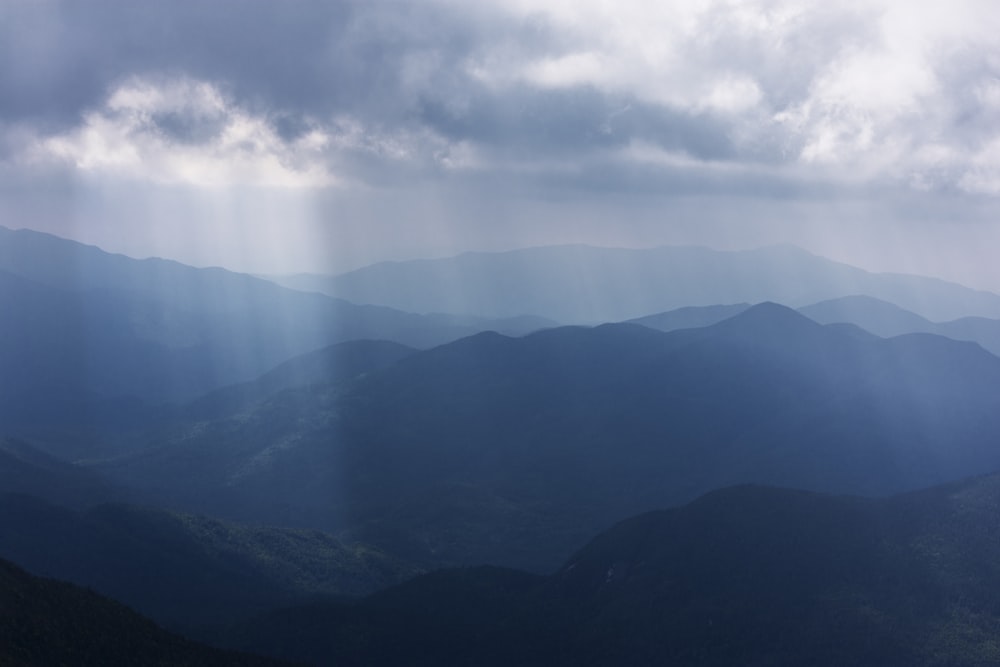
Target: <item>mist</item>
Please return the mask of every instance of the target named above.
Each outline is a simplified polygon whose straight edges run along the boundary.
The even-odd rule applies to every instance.
[[[984,0],[920,3],[788,0],[628,2],[531,0],[477,2],[0,0],[0,664],[390,665],[907,665],[1000,665],[996,517],[1000,494],[1000,227],[1000,5]]]

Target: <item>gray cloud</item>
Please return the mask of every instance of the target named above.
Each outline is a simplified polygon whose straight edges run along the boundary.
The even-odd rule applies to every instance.
[[[797,3],[752,3],[741,12],[728,5],[711,5],[704,11],[643,17],[625,16],[617,33],[600,25],[574,25],[575,11],[587,19],[587,2],[570,11],[506,12],[503,5],[474,9],[450,3],[273,2],[224,0],[209,3],[103,0],[36,3],[11,0],[0,28],[0,113],[9,123],[28,122],[46,132],[75,126],[86,112],[100,108],[117,86],[132,78],[180,76],[216,85],[238,108],[266,119],[286,140],[317,126],[332,127],[346,116],[362,123],[368,136],[426,135],[425,146],[412,145],[406,154],[431,166],[444,145],[463,143],[476,147],[479,158],[536,163],[573,157],[583,160],[639,142],[706,161],[789,163],[797,160],[844,163],[891,142],[909,161],[927,135],[946,133],[945,143],[966,149],[997,133],[981,89],[996,77],[996,53],[980,54],[978,60],[896,48],[879,23],[879,11],[851,8],[813,9]],[[871,67],[898,68],[905,57],[935,57],[919,65],[938,78],[937,89],[918,100],[887,71],[887,88],[899,87],[900,102],[923,106],[912,113],[858,99],[869,90],[855,80],[870,55]],[[167,135],[181,142],[207,141],[220,125],[169,112],[153,119]],[[949,177],[957,184],[963,165],[930,157],[909,167],[926,174],[923,187]],[[349,150],[336,160],[342,168],[352,162]],[[672,28],[671,21],[692,23],[686,29]],[[597,11],[590,19],[614,19]]]
[[[721,198],[769,231],[760,238],[780,240],[770,219],[813,214],[847,200],[853,217],[907,220],[930,231],[933,221],[974,219],[977,230],[985,225],[979,212],[1000,193],[1000,10],[987,0],[957,0],[952,3],[817,3],[782,0],[702,3],[494,2],[418,2],[214,0],[0,0],[0,168],[32,178],[21,192],[58,193],[44,211],[73,211],[73,201],[87,201],[87,217],[126,220],[149,214],[140,194],[178,188],[194,200],[188,217],[211,216],[249,188],[263,201],[272,196],[307,220],[266,223],[263,206],[240,208],[227,225],[329,225],[356,249],[379,259],[375,229],[385,231],[382,216],[398,217],[419,229],[442,229],[471,246],[475,237],[500,245],[503,212],[533,220],[557,218],[556,207],[578,199],[619,226],[626,215],[645,220],[638,242],[669,241],[680,226],[653,223],[660,210],[702,211],[677,202]],[[593,219],[584,238],[570,222],[563,227],[567,240],[619,238]],[[30,219],[30,200],[7,189],[3,209]],[[382,247],[416,247],[425,235],[391,228],[408,243],[385,241]],[[529,225],[509,222],[525,238],[540,239]],[[113,201],[94,192],[131,193]],[[848,228],[834,216],[826,229]],[[476,225],[491,210],[491,227]]]

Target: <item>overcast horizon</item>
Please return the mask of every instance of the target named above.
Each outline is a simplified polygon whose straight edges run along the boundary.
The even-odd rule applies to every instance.
[[[988,2],[721,2],[607,3],[597,2],[319,2],[158,2],[0,0],[0,225],[48,232],[135,257],[154,256],[254,273],[340,272],[381,261],[569,243],[630,247],[693,245],[739,250],[784,242],[874,271],[917,272],[1000,293],[1000,224],[995,215],[1000,183],[1000,5]]]

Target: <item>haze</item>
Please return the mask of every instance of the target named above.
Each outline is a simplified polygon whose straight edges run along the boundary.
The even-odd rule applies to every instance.
[[[1000,225],[1000,4],[986,0],[916,1],[668,0],[664,2],[445,0],[0,0],[0,665],[102,664],[461,666],[720,665],[1000,665],[1000,540],[996,540],[1000,483]]]
[[[916,272],[1000,291],[992,250],[1000,237],[992,214],[1000,187],[1000,42],[1000,7],[984,0],[941,3],[674,2],[646,3],[554,2],[170,2],[2,0],[0,9],[0,225],[50,232],[136,257],[157,256],[260,273],[337,273],[379,261],[573,242],[632,248],[687,243],[734,250],[785,242],[872,270]]]

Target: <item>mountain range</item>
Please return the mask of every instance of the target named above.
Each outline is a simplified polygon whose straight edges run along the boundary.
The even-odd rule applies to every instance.
[[[0,555],[35,573],[74,581],[126,603],[174,631],[240,649],[320,664],[998,664],[994,511],[1000,486],[993,475],[924,489],[1000,469],[1000,297],[924,277],[873,274],[788,247],[721,253],[702,248],[600,249],[575,246],[382,265],[319,281],[299,276],[294,289],[220,269],[195,269],[161,259],[134,260],[35,232],[0,230]],[[71,588],[24,578],[13,566],[0,565],[0,631],[19,652],[8,661],[73,662],[71,645],[104,657],[109,647],[68,629],[54,654],[30,646],[95,603],[93,619],[75,621],[91,633],[98,627],[167,645],[175,640],[90,598],[61,598]],[[49,607],[19,609],[4,590],[68,600],[67,615]],[[202,665],[231,659],[225,653],[186,659]]]
[[[596,536],[546,576],[487,566],[436,571],[356,600],[323,598],[269,611],[211,633],[213,643],[245,652],[236,654],[208,648],[168,634],[125,607],[76,586],[33,577],[6,561],[0,561],[0,660],[13,666],[45,664],[143,664],[186,665],[275,664],[250,653],[312,665],[552,665],[663,664],[717,666],[733,664],[986,667],[1000,660],[995,640],[1000,623],[996,594],[1000,587],[1000,543],[995,538],[996,508],[1000,498],[1000,477],[991,474],[880,500],[747,485],[712,492],[684,506],[633,516]]]
[[[964,317],[944,322],[933,322],[891,303],[863,295],[856,295],[822,302],[797,309],[803,314],[820,323],[849,322],[881,337],[889,337],[911,333],[930,333],[958,340],[974,341],[995,355],[1000,355],[1000,319],[980,317]]]
[[[236,416],[179,426],[143,451],[99,463],[95,468],[120,484],[140,488],[163,505],[240,520],[306,526],[347,534],[428,566],[488,562],[544,571],[588,535],[630,514],[689,500],[714,488],[750,481],[842,493],[887,494],[1000,468],[994,434],[1000,432],[1000,359],[974,344],[922,333],[883,339],[849,325],[820,325],[790,309],[765,302],[712,326],[665,333],[631,324],[549,329],[517,339],[486,332],[409,356],[343,384],[284,390]]]
[[[28,495],[0,494],[0,555],[38,575],[71,581],[124,603],[170,629],[201,636],[259,612],[322,595],[355,596],[372,592],[416,575],[420,570],[367,545],[345,543],[325,533],[236,523],[120,503],[107,503],[80,510],[65,509]]]
[[[160,406],[190,401],[211,391],[242,382],[249,382],[289,359],[340,342],[366,339],[392,341],[409,346],[429,347],[493,327],[519,334],[543,325],[545,321],[527,318],[493,323],[482,319],[416,315],[382,307],[356,305],[339,299],[282,288],[271,282],[217,268],[199,269],[161,259],[138,260],[41,233],[0,228],[0,434],[26,438],[74,459],[87,458],[108,432],[131,433],[137,426],[161,419]]]
[[[966,317],[944,322],[934,322],[886,301],[865,295],[853,295],[828,300],[798,308],[798,312],[821,324],[849,323],[881,337],[891,337],[913,333],[928,333],[963,341],[975,342],[995,355],[1000,355],[1000,319],[977,317]],[[749,308],[751,304],[740,304],[705,306],[691,306],[632,319],[628,322],[663,331],[709,326],[740,313]]]
[[[682,666],[795,665],[879,667],[984,666],[1000,663],[996,638],[1000,625],[1000,541],[996,540],[1000,479],[995,474],[885,499],[834,496],[758,486],[738,486],[714,492],[684,506],[635,516],[598,535],[547,577],[484,566],[431,573],[353,603],[323,602],[268,613],[230,632],[229,645],[314,664],[417,665],[677,665]]]
[[[600,248],[577,245],[533,248],[499,253],[467,253],[451,258],[380,263],[335,276],[300,275],[271,278],[284,285],[328,294],[357,303],[376,304],[416,313],[460,313],[489,317],[507,317],[526,314],[539,315],[567,324],[593,324],[626,320],[684,307],[775,301],[795,308],[842,296],[863,294],[882,299],[938,322],[966,316],[1000,317],[1000,296],[940,280],[913,275],[874,273],[816,256],[793,246],[774,246],[742,251],[718,251],[703,247],[665,247],[645,249]]]
[[[7,316],[0,323],[0,368],[6,377],[0,399],[16,384],[20,392],[50,393],[55,388],[71,394],[111,398],[127,396],[156,401],[190,399],[209,390],[252,379],[289,358],[337,342],[361,339],[384,339],[424,348],[479,331],[484,327],[456,323],[445,316],[430,318],[380,307],[355,305],[338,299],[281,288],[271,282],[217,268],[198,269],[162,259],[137,260],[45,234],[0,228],[0,305]]]

